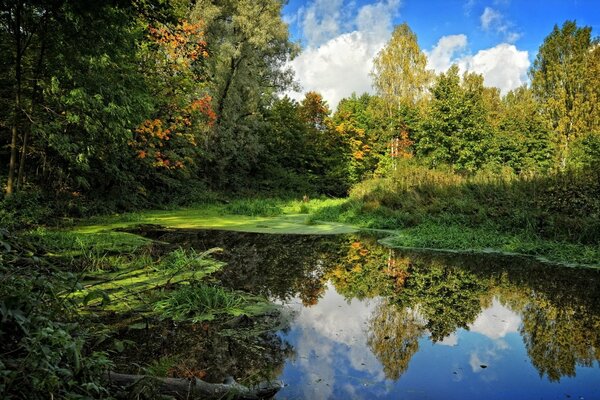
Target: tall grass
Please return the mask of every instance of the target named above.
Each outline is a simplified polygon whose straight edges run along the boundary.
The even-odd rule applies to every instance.
[[[170,318],[176,321],[190,321],[194,322],[209,321],[221,316],[230,315],[228,316],[250,315],[265,311],[269,306],[265,300],[259,300],[258,298],[222,288],[218,286],[213,286],[200,283],[196,283],[191,285],[186,285],[170,293],[167,298],[156,303],[154,309],[157,313],[163,317]]]
[[[547,176],[528,174],[517,175],[508,171],[497,173],[483,172],[467,178],[448,170],[433,170],[407,163],[399,165],[394,174],[388,177],[367,180],[355,186],[350,193],[350,200],[333,208],[317,210],[310,218],[356,223],[364,227],[397,229],[414,227],[426,223],[463,226],[471,228],[488,227],[506,233],[529,233],[541,238],[591,244],[600,243],[600,172],[591,170],[558,172]]]

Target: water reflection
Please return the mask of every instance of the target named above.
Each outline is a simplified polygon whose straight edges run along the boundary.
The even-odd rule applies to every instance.
[[[405,398],[513,398],[569,396],[600,397],[597,383],[600,379],[600,274],[596,271],[543,266],[525,258],[456,255],[393,251],[378,244],[375,239],[358,235],[334,237],[253,234],[211,231],[181,232],[154,232],[163,241],[204,249],[217,246],[227,249],[222,256],[230,266],[218,277],[228,286],[263,294],[289,305],[295,315],[288,331],[279,333],[282,342],[292,345],[293,352],[271,377],[281,377],[290,385],[280,393],[280,398],[370,398],[374,397]]]

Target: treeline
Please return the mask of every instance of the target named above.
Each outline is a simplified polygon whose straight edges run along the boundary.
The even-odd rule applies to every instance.
[[[281,19],[282,0],[256,2],[229,0],[210,1],[162,0],[103,1],[85,2],[73,0],[12,0],[0,2],[0,102],[0,175],[4,197],[3,211],[32,206],[44,209],[47,204],[57,204],[56,210],[81,214],[146,206],[178,201],[206,191],[207,187],[223,190],[242,189],[270,150],[270,110],[277,93],[290,87],[293,75],[283,65],[298,52],[297,45],[289,41],[287,25]]]
[[[294,87],[293,74],[285,65],[300,49],[289,39],[287,26],[280,17],[284,1],[202,0],[122,0],[91,2],[68,0],[21,0],[0,2],[0,166],[4,197],[0,219],[20,218],[33,221],[55,215],[78,215],[196,201],[211,191],[235,193],[346,195],[351,186],[371,177],[384,176],[405,158],[423,167],[448,169],[465,177],[479,173],[546,174],[574,169],[597,169],[600,152],[600,47],[590,28],[569,21],[553,30],[543,43],[530,72],[531,84],[502,95],[497,88],[485,87],[481,74],[461,73],[456,66],[437,76],[426,68],[427,58],[418,46],[416,36],[405,23],[397,27],[388,43],[375,59],[373,77],[376,94],[355,95],[341,101],[333,115],[319,93],[309,92],[300,103],[279,94]]]
[[[377,55],[373,77],[377,95],[355,95],[341,101],[331,120],[331,130],[342,135],[351,148],[347,178],[353,183],[371,176],[379,170],[384,174],[399,159],[414,158],[413,162],[432,168],[446,168],[463,175],[474,175],[477,171],[547,174],[559,171],[597,167],[600,156],[600,47],[598,39],[591,36],[591,28],[576,26],[575,22],[568,21],[561,27],[556,26],[544,42],[530,71],[531,85],[519,87],[502,96],[499,89],[484,86],[483,76],[473,73],[461,73],[456,65],[437,76],[426,68],[427,59],[418,46],[416,36],[406,24],[397,27],[386,47]]]

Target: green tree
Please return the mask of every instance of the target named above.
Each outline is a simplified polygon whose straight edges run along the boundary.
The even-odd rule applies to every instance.
[[[372,73],[373,83],[378,95],[382,97],[389,111],[392,112],[402,106],[414,106],[427,96],[427,89],[433,73],[426,69],[427,59],[425,55],[419,48],[416,35],[405,22],[404,23],[395,27],[390,40],[383,49],[379,52],[374,61],[374,68]]]
[[[460,171],[474,172],[488,161],[489,156],[491,133],[492,129],[488,123],[487,114],[483,95],[484,91],[483,80],[481,75],[465,73],[461,80],[458,67],[454,64],[447,72],[439,75],[432,89],[433,98],[430,103],[426,119],[423,125],[423,131],[417,136],[415,147],[418,156],[425,158],[431,166],[447,164]]]
[[[532,170],[547,171],[551,164],[553,151],[549,131],[540,112],[540,106],[529,87],[523,86],[509,92],[502,100],[502,109],[497,119],[498,127],[495,139],[497,150],[497,162],[501,165],[507,165],[517,171],[526,170]]]
[[[542,111],[550,127],[554,132],[558,164],[561,168],[565,168],[570,155],[573,142],[582,135],[589,132],[597,132],[600,128],[600,107],[597,102],[600,97],[600,87],[598,83],[598,50],[599,40],[591,36],[591,27],[578,27],[575,21],[566,21],[561,27],[555,26],[551,34],[546,37],[539,50],[530,72],[533,92],[542,105]]]
[[[287,61],[294,57],[299,48],[289,40],[288,29],[281,16],[284,2],[280,0],[270,0],[258,2],[250,0],[201,0],[192,5],[191,22],[205,22],[209,56],[207,63],[212,88],[214,107],[217,117],[214,128],[204,144],[205,152],[203,173],[211,181],[220,186],[241,186],[250,170],[254,168],[263,149],[258,133],[265,128],[264,116],[276,93],[292,85],[292,71],[285,67]]]

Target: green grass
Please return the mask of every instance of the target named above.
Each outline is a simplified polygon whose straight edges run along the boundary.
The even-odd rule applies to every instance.
[[[111,258],[111,271],[101,270],[93,271],[87,270],[81,282],[81,288],[69,297],[90,309],[101,305],[101,311],[124,312],[135,312],[140,315],[151,313],[155,301],[159,300],[165,290],[174,285],[199,281],[222,268],[224,264],[213,259],[210,254],[220,249],[213,249],[199,254],[193,250],[178,249],[157,260],[146,254],[119,255]]]
[[[114,251],[132,251],[147,244],[146,240],[134,235],[113,230],[148,224],[181,229],[218,229],[247,232],[294,234],[344,234],[367,229],[387,231],[391,237],[385,244],[404,247],[478,251],[494,251],[530,255],[556,262],[600,265],[600,246],[594,243],[579,243],[577,239],[569,240],[564,236],[540,235],[535,225],[537,220],[545,220],[544,215],[517,205],[511,208],[497,199],[525,198],[527,189],[519,185],[512,187],[509,180],[485,177],[471,182],[443,172],[424,172],[426,177],[414,176],[393,182],[389,180],[368,182],[357,186],[350,197],[345,199],[312,199],[306,203],[299,199],[239,199],[227,204],[202,204],[192,207],[169,210],[149,211],[89,219],[68,231],[42,231],[45,240],[56,240],[55,248],[76,252],[90,245],[99,253]],[[552,216],[552,224],[561,224],[560,216]],[[581,225],[578,229],[581,233],[587,227]]]
[[[187,229],[219,229],[246,232],[267,233],[302,234],[338,234],[355,232],[357,228],[335,222],[323,223],[307,223],[307,214],[300,213],[303,203],[299,201],[271,200],[239,200],[227,205],[201,205],[193,207],[170,210],[158,210],[96,218],[84,221],[78,226],[71,228],[70,232],[79,235],[92,235],[105,234],[116,229],[121,229],[144,224],[152,224],[170,228]],[[310,201],[319,206],[330,204],[332,200],[318,201]],[[261,201],[266,201],[266,206],[260,206]]]
[[[169,318],[175,321],[189,321],[193,322],[210,321],[223,316],[257,315],[274,308],[267,300],[239,292],[200,283],[186,285],[172,292],[164,299],[155,304],[154,311],[164,318]]]
[[[583,265],[600,267],[600,248],[595,246],[545,240],[537,237],[525,234],[503,234],[494,229],[486,228],[467,228],[463,226],[437,225],[430,222],[413,228],[404,229],[380,242],[392,247],[398,247],[471,252],[497,252],[509,254],[517,254],[533,256],[541,261],[550,261],[570,265]]]

